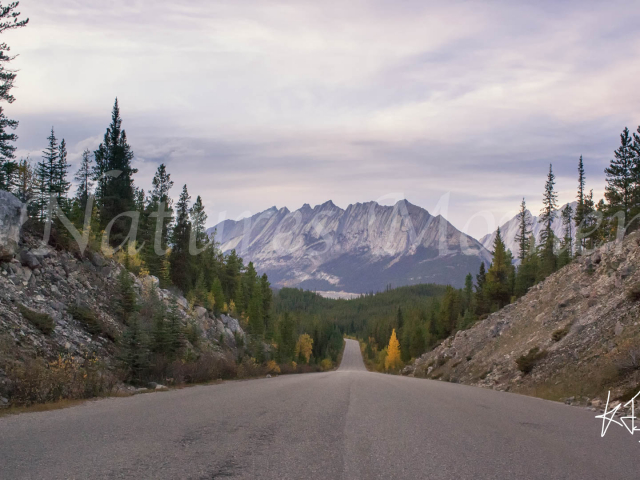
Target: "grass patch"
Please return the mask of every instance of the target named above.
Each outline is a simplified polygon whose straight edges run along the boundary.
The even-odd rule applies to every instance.
[[[34,311],[21,304],[18,304],[19,312],[20,310],[21,315],[31,323],[43,333],[47,335],[53,332],[54,328],[54,324],[53,320],[50,315]]]
[[[552,333],[552,338],[554,342],[557,342],[564,338],[569,332],[570,330],[570,325],[568,325],[563,328],[556,330]]]
[[[533,347],[535,348],[530,349],[528,353],[519,357],[516,361],[517,366],[520,371],[525,375],[530,373],[538,362],[540,360],[546,356],[547,352],[546,351],[542,351],[537,347]]]

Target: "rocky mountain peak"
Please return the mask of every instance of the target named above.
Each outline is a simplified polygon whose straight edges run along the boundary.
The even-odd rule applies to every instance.
[[[461,286],[467,273],[476,272],[481,261],[489,263],[490,253],[474,239],[460,232],[442,217],[433,217],[424,209],[403,199],[388,207],[374,201],[351,204],[343,210],[329,200],[312,208],[307,204],[292,212],[282,208],[275,213],[269,210],[239,221],[225,221],[215,227],[222,250],[227,252],[235,249],[245,260],[253,262],[259,272],[267,273],[275,286],[295,286],[324,291],[343,291],[357,293],[383,289],[389,284],[396,286],[421,283],[446,283]]]

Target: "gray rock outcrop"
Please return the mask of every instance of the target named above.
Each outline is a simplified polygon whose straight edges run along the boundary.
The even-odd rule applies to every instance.
[[[27,217],[26,203],[24,205],[20,200],[10,193],[5,191],[0,191],[0,260],[10,260],[17,252],[20,239],[20,230]]]

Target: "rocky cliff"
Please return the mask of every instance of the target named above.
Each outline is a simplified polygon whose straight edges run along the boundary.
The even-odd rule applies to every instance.
[[[393,287],[423,283],[435,283],[462,286],[466,273],[477,271],[481,261],[490,262],[490,253],[474,239],[457,230],[443,216],[433,216],[423,209],[403,200],[392,206],[384,206],[373,202],[352,204],[343,210],[330,201],[312,208],[307,204],[295,212],[274,207],[244,220],[237,221],[225,220],[208,232],[215,232],[223,251],[235,250],[247,261],[253,261],[258,271],[267,273],[272,283],[277,286],[295,286],[312,290],[360,293],[384,289],[390,283]]]
[[[117,279],[124,266],[95,252],[88,252],[83,256],[42,244],[40,239],[25,231],[20,234],[20,227],[24,220],[20,203],[5,192],[0,192],[0,248],[4,253],[0,266],[0,400],[6,403],[11,381],[6,371],[16,364],[34,358],[50,362],[62,355],[79,358],[95,357],[109,368],[116,363],[116,341],[123,333],[125,325],[119,321],[116,312],[118,297]],[[154,287],[161,301],[177,305],[182,324],[194,323],[201,335],[199,349],[222,355],[230,353],[236,358],[236,339],[244,339],[244,333],[237,320],[228,316],[215,317],[203,307],[190,307],[185,298],[158,287],[158,279],[151,276],[139,278],[129,272],[138,301],[145,292]],[[90,322],[72,314],[79,307],[93,315]]]
[[[405,368],[405,374],[533,395],[600,408],[610,389],[613,399],[628,399],[640,389],[640,235],[634,232],[620,243],[609,243],[578,259],[549,277],[516,302],[491,315],[468,330],[458,332]]]

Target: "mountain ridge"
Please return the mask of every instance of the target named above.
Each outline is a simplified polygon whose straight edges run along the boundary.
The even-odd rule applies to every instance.
[[[490,262],[490,254],[477,240],[459,231],[440,215],[433,216],[426,210],[403,199],[392,206],[381,205],[374,201],[353,203],[342,209],[329,200],[312,208],[307,202],[297,210],[273,207],[241,220],[225,220],[207,231],[210,235],[214,232],[223,252],[234,250],[246,260],[252,261],[259,272],[267,273],[274,286],[293,286],[318,290],[360,293],[383,289],[390,283],[393,287],[421,283],[442,283],[461,286],[467,273],[477,271],[481,261]]]

